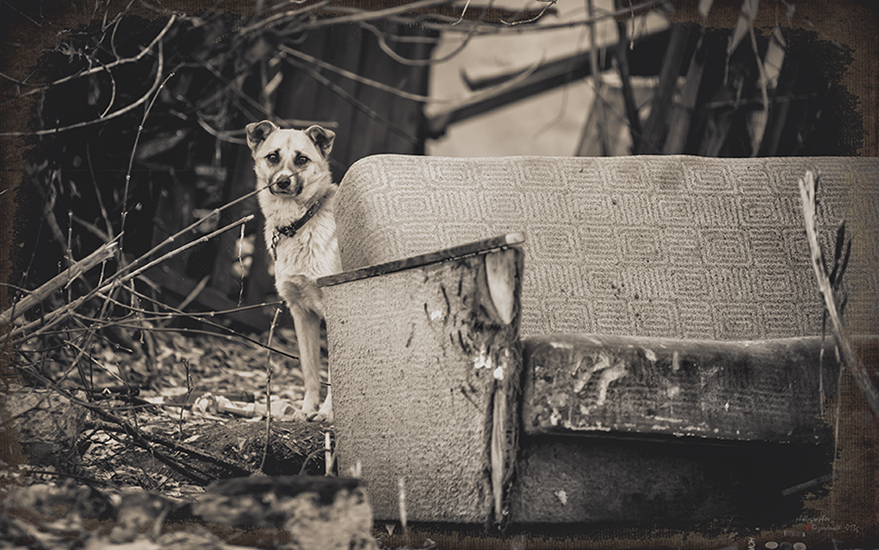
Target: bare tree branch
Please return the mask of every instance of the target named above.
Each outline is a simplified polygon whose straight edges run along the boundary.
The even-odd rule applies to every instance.
[[[150,88],[144,95],[134,102],[104,117],[78,123],[67,126],[50,129],[31,132],[8,132],[0,133],[0,136],[37,136],[52,135],[97,124],[102,123],[125,114],[135,109],[150,99],[153,94],[159,87],[162,81],[163,59],[161,41],[159,45],[158,66],[156,72],[156,77]]]
[[[30,86],[40,86],[36,89],[30,91],[22,95],[28,95],[44,91],[49,88],[92,74],[102,71],[106,71],[109,73],[112,68],[122,65],[139,61],[151,51],[162,39],[167,33],[173,25],[177,18],[177,14],[173,14],[169,19],[165,26],[155,38],[144,48],[136,55],[128,58],[124,58],[107,64],[101,64],[98,66],[54,81],[50,83],[38,85],[21,83]]]

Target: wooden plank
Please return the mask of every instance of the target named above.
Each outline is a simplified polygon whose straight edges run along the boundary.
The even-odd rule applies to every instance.
[[[589,76],[592,72],[588,54],[582,54],[571,58],[548,63],[517,84],[505,88],[490,96],[480,95],[473,99],[446,108],[428,117],[428,131],[430,137],[439,137],[444,133],[447,126],[459,122],[563,85],[575,80]],[[610,67],[610,56],[601,56],[605,61],[601,68],[602,72]]]
[[[515,85],[507,87],[490,96],[477,96],[473,99],[448,107],[429,116],[427,123],[429,136],[438,137],[444,133],[447,126],[490,111],[554,88],[591,75],[590,53],[585,52],[546,63],[532,74]],[[631,75],[644,76],[654,76],[657,72],[656,57],[658,51],[664,51],[669,35],[669,31],[662,31],[637,40],[634,50],[630,51],[628,62]],[[480,80],[475,78],[469,82],[472,89],[499,84],[516,76],[519,71],[514,74],[500,75]],[[606,51],[616,46],[600,50],[599,58],[605,60],[601,67],[602,71],[609,69],[612,56]]]
[[[330,286],[324,287],[330,368],[332,372],[338,464],[342,475],[356,467],[368,489],[377,520],[399,520],[399,483],[405,485],[406,513],[409,521],[502,524],[509,520],[508,503],[516,454],[519,419],[517,409],[521,364],[518,330],[521,315],[520,300],[524,253],[518,248],[500,248],[484,254],[474,254]]]
[[[475,242],[448,248],[435,252],[416,256],[345,272],[324,277],[317,279],[318,286],[325,287],[413,268],[429,264],[457,258],[467,255],[485,252],[492,249],[513,246],[523,243],[525,239],[524,235],[520,233],[513,233]]]
[[[526,378],[524,385],[523,420],[525,433],[583,435],[607,433],[625,436],[669,436],[728,441],[765,441],[781,443],[826,443],[831,436],[821,408],[835,391],[839,365],[835,358],[832,338],[826,339],[823,368],[819,369],[820,337],[734,342],[680,340],[589,335],[554,335],[526,339],[523,343]],[[865,337],[856,340],[861,351],[876,350],[879,338]]]

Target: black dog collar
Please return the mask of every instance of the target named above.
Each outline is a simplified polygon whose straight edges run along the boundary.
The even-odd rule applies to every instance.
[[[309,221],[311,220],[323,205],[323,198],[310,206],[301,218],[286,226],[275,228],[276,232],[291,238],[295,236],[298,231]]]
[[[289,225],[275,228],[275,237],[272,241],[272,253],[281,235],[292,238],[300,229],[312,219],[324,203],[324,199],[321,199],[307,208],[309,209],[305,211],[305,215]]]
[[[276,226],[271,245],[271,250],[273,259],[277,259],[276,247],[281,235],[291,238],[295,236],[300,229],[309,221],[313,218],[323,205],[324,199],[322,198],[311,205],[303,216],[289,225],[281,227]]]

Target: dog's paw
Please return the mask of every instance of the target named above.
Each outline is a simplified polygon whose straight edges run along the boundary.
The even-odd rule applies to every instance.
[[[334,416],[332,406],[325,402],[318,411],[308,414],[308,420],[314,422],[324,422],[331,425],[334,421]]]
[[[322,422],[328,424],[333,424],[334,418],[331,411],[329,414],[318,411],[310,414],[307,419],[310,422]]]
[[[292,413],[290,418],[292,421],[301,422],[305,422],[310,421],[310,416],[314,416],[318,413],[315,411],[309,411],[307,412],[303,410],[297,410]]]
[[[291,421],[308,422],[322,422],[332,424],[334,420],[332,411],[324,411],[323,409],[319,411],[315,410],[308,411],[302,410],[297,410],[289,417]]]

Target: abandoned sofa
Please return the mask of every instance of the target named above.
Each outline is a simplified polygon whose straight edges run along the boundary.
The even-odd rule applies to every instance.
[[[341,183],[336,218],[344,274],[318,281],[324,287],[340,468],[359,468],[369,490],[377,519],[399,519],[399,491],[404,487],[409,520],[470,523],[553,523],[637,519],[704,519],[735,512],[743,497],[728,489],[739,463],[713,462],[667,450],[668,439],[697,445],[762,443],[827,447],[824,402],[835,390],[839,366],[828,352],[819,370],[821,341],[823,304],[811,269],[797,182],[809,169],[818,174],[818,224],[826,254],[832,254],[838,224],[844,219],[854,242],[843,284],[847,297],[845,324],[852,335],[879,335],[879,234],[879,159],[852,158],[711,159],[685,156],[596,158],[528,157],[471,159],[378,155],[354,163]],[[619,442],[634,439],[653,441],[638,449]],[[506,292],[516,304],[498,306],[497,295]],[[808,481],[792,473],[785,487]]]

